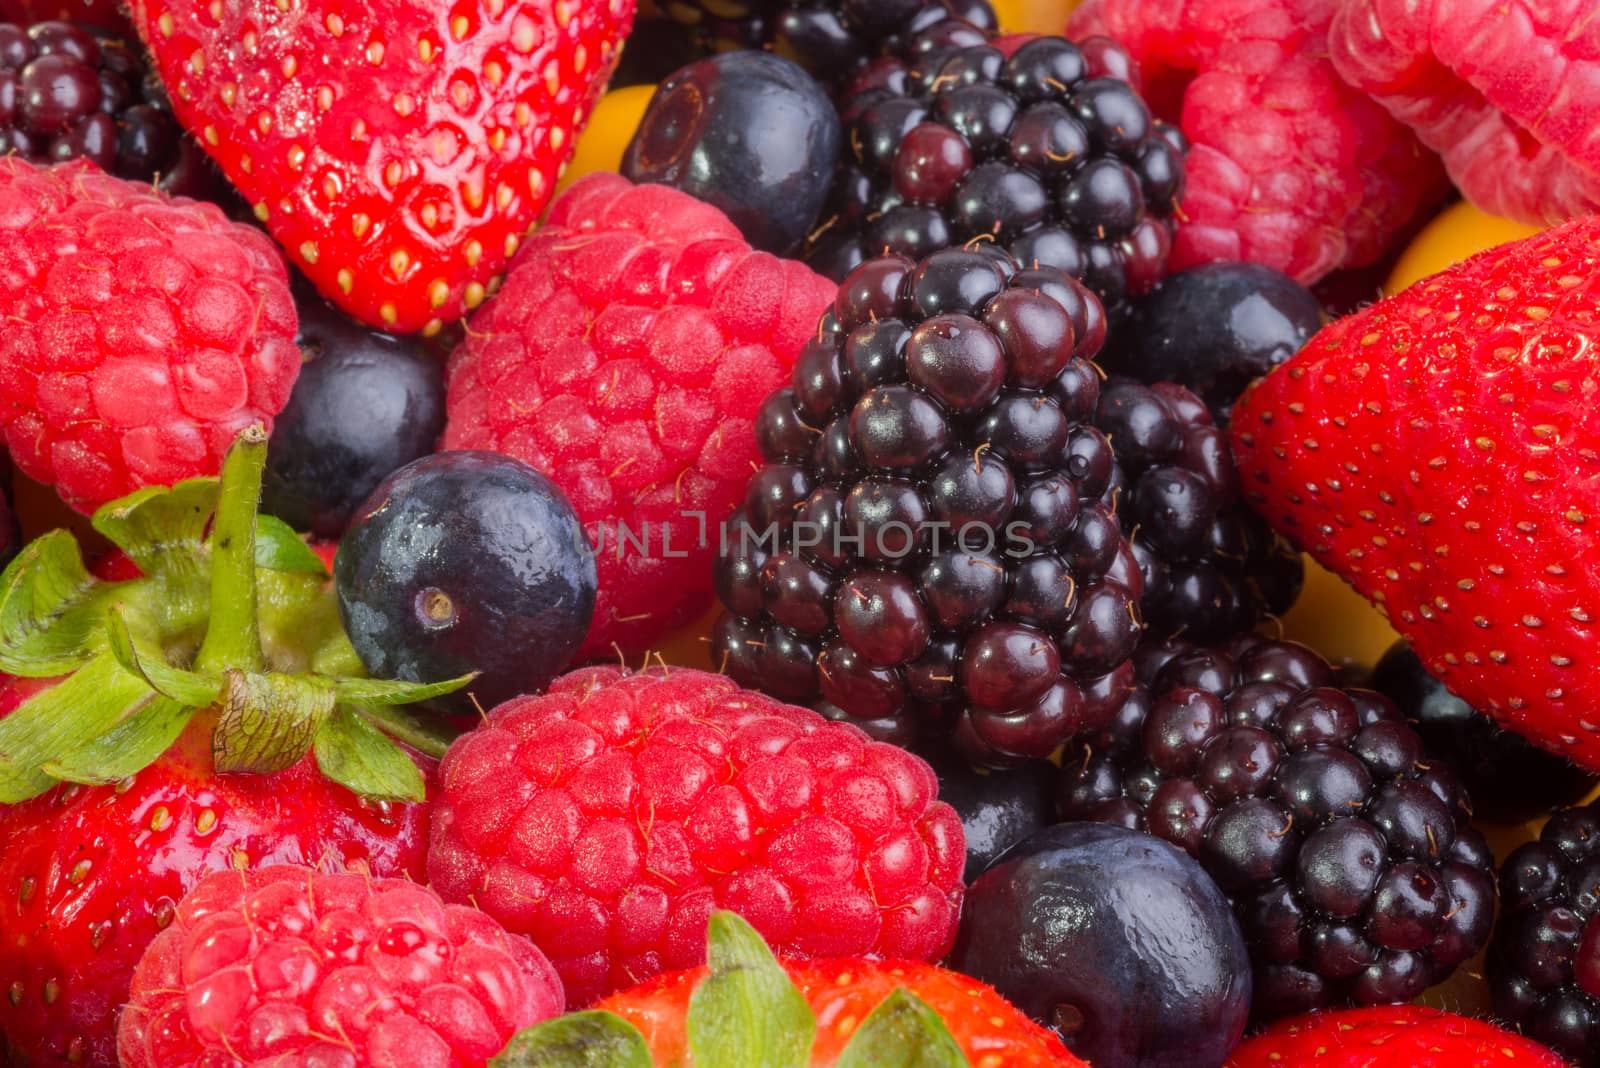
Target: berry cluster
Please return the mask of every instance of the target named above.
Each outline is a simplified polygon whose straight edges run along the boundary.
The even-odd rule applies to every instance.
[[[944,247],[985,240],[1006,249],[1023,265],[1055,267],[1083,280],[1101,299],[1114,319],[1123,316],[1128,299],[1148,291],[1165,273],[1173,216],[1183,192],[1185,140],[1179,131],[1154,119],[1130,79],[1130,63],[1117,44],[1101,37],[1075,44],[1059,37],[1032,38],[1008,55],[976,25],[947,18],[910,37],[900,56],[871,64],[855,81],[842,104],[849,152],[835,183],[832,201],[806,252],[808,263],[838,279],[864,259],[887,251],[918,258]]]
[[[1134,826],[1181,846],[1197,858],[1234,901],[1255,967],[1255,1013],[1263,1019],[1342,1004],[1383,1004],[1410,1000],[1480,951],[1487,941],[1494,911],[1493,861],[1482,835],[1468,828],[1469,800],[1452,771],[1427,759],[1421,741],[1386,698],[1372,691],[1336,689],[1329,664],[1305,647],[1243,634],[1218,647],[1151,641],[1138,650],[1138,683],[1109,725],[1064,761],[1059,796],[1062,816]]]

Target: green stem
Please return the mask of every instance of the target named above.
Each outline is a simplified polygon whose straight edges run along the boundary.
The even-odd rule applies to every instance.
[[[219,497],[211,537],[211,612],[206,635],[196,656],[193,670],[200,674],[221,673],[229,668],[258,673],[266,666],[259,633],[255,553],[255,523],[267,450],[267,433],[258,423],[240,432],[223,463]]]
[[[358,705],[353,707],[383,733],[395,740],[402,742],[425,755],[438,759],[443,757],[450,745],[450,739],[430,730],[398,709],[371,705]]]

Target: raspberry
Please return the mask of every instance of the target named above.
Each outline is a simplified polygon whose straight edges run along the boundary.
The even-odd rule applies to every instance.
[[[444,904],[435,892],[405,880],[324,873],[291,864],[213,874],[195,886],[177,907],[173,922],[152,942],[139,963],[118,1030],[118,1057],[123,1068],[184,1068],[224,1064],[317,1066],[321,1068],[474,1068],[498,1053],[514,1032],[560,1013],[563,1002],[560,980],[540,951],[472,907]]]
[[[214,205],[154,194],[149,186],[107,176],[91,163],[79,161],[45,169],[10,157],[0,161],[0,311],[8,325],[0,344],[0,429],[18,469],[34,480],[51,485],[73,507],[85,512],[146,485],[163,485],[219,471],[223,454],[241,429],[255,422],[268,426],[287,401],[302,359],[295,342],[296,318],[283,257],[265,233],[231,221]]]
[[[1594,110],[1600,104],[1599,23],[1590,4],[1554,4],[1528,0],[1485,6],[1391,0],[1357,0],[1343,5],[1333,21],[1328,42],[1333,63],[1350,84],[1366,92],[1442,156],[1454,182],[1474,204],[1492,214],[1550,226],[1600,209],[1600,137],[1595,133]]]
[[[735,509],[757,453],[751,427],[760,400],[784,381],[834,288],[800,264],[752,251],[723,213],[676,190],[597,173],[585,178],[554,204],[546,224],[529,239],[496,298],[478,314],[450,362],[445,449],[491,449],[527,462],[549,475],[568,496],[598,551],[599,588],[590,632],[578,658],[639,650],[672,627],[696,619],[711,602],[710,565],[718,525]]]
[[[607,667],[580,670],[555,681],[546,695],[519,698],[496,707],[485,723],[456,742],[443,760],[428,862],[429,882],[448,900],[475,902],[513,931],[528,934],[552,960],[566,987],[569,1005],[581,1005],[659,974],[704,963],[706,920],[716,907],[738,911],[784,956],[872,956],[933,961],[948,949],[956,931],[965,847],[959,816],[936,797],[936,778],[922,759],[816,714],[740,688],[726,677],[682,668],[631,674]]]
[[[1072,35],[1109,34],[1121,41],[1140,65],[1148,98],[1158,113],[1178,119],[1190,142],[1187,191],[1170,262],[1173,270],[1216,260],[1249,260],[1274,266],[1307,285],[1335,269],[1374,262],[1419,210],[1433,203],[1444,190],[1439,163],[1408,130],[1367,97],[1344,83],[1327,58],[1327,32],[1338,0],[1088,0],[1072,15]]]

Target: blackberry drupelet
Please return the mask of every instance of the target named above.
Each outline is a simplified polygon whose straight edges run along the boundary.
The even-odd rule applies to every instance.
[[[1185,140],[1177,130],[1155,120],[1127,78],[1131,64],[1119,45],[1100,37],[1075,44],[1059,37],[1033,37],[1008,56],[978,27],[952,18],[910,36],[899,56],[874,62],[856,78],[841,104],[849,152],[805,257],[817,271],[837,279],[866,257],[887,251],[918,258],[940,248],[984,240],[1008,249],[1021,264],[1057,267],[1087,282],[1115,321],[1126,313],[1130,300],[1149,291],[1165,275],[1173,218],[1183,190]]]
[[[797,362],[792,385],[766,399],[755,425],[765,461],[720,547],[715,583],[726,612],[713,630],[714,655],[737,681],[796,702],[825,701],[877,734],[905,740],[907,720],[923,738],[953,735],[970,759],[993,764],[1046,757],[1075,732],[1108,716],[1132,672],[1126,662],[1140,636],[1138,566],[1113,514],[1099,501],[1112,463],[1110,443],[1090,424],[1100,390],[1099,372],[1090,360],[1104,339],[1105,322],[1097,299],[1065,273],[1047,268],[1022,270],[999,249],[944,250],[917,264],[901,257],[874,258],[851,272]]]
[[[988,0],[667,0],[660,6],[670,18],[690,28],[702,48],[711,52],[767,47],[807,68],[817,79],[828,82],[847,78],[870,59],[899,47],[902,36],[947,17],[961,18],[991,33],[997,28],[997,18]]]
[[[1451,763],[1472,798],[1475,817],[1499,823],[1518,823],[1536,818],[1584,799],[1600,781],[1599,777],[1505,729],[1449,691],[1442,682],[1429,673],[1408,643],[1399,641],[1386,652],[1374,670],[1370,686],[1389,696],[1422,737],[1429,752]]]
[[[1600,912],[1600,803],[1557,811],[1543,829],[1538,841],[1524,844],[1510,854],[1500,872],[1501,913],[1488,961],[1488,973],[1495,1012],[1522,1032],[1557,1051],[1582,1068],[1600,1067]]]
[[[125,178],[146,181],[158,179],[163,192],[209,198],[216,178],[202,150],[182,130],[155,75],[147,67],[139,44],[63,22],[47,21],[26,26],[0,22],[0,152],[40,163],[87,157],[104,170]]]
[[[1243,634],[1210,648],[1178,641],[1146,641],[1136,654],[1137,682],[1108,726],[1065,757],[1057,799],[1067,820],[1097,820],[1143,829],[1190,851],[1231,896],[1249,945],[1255,977],[1254,1013],[1258,1020],[1345,1004],[1369,1005],[1409,1001],[1481,950],[1489,939],[1495,896],[1491,854],[1481,834],[1468,828],[1469,798],[1444,762],[1429,760],[1421,740],[1387,698],[1372,691],[1333,688],[1334,671],[1325,660],[1300,645]]]
[[[1094,423],[1113,445],[1115,462],[1102,499],[1115,512],[1129,538],[1143,577],[1143,611],[1151,633],[1160,636],[1182,635],[1196,642],[1218,641],[1251,628],[1267,616],[1283,614],[1294,601],[1303,583],[1303,558],[1242,500],[1227,434],[1215,425],[1206,404],[1186,388],[1166,381],[1147,386],[1128,378],[1112,377],[1102,387]]]

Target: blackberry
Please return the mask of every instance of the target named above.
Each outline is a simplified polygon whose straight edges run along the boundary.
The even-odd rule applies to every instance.
[[[874,62],[857,77],[840,106],[849,150],[818,228],[807,245],[806,258],[817,271],[837,279],[867,257],[885,251],[919,258],[939,248],[981,241],[1001,245],[1023,264],[1055,267],[1085,281],[1115,320],[1125,316],[1130,300],[1149,291],[1165,274],[1173,217],[1183,189],[1185,140],[1177,130],[1155,120],[1127,77],[1131,62],[1118,45],[1102,37],[1076,44],[1059,37],[1031,38],[1008,57],[977,26],[947,19],[912,35],[899,56]]]
[[[900,45],[902,37],[943,18],[959,18],[992,33],[997,27],[997,18],[988,0],[668,0],[660,6],[670,18],[691,29],[701,48],[717,52],[767,47],[807,68],[818,79],[827,82],[847,78],[869,60]]]
[[[1428,759],[1422,741],[1387,698],[1373,691],[1333,688],[1334,671],[1326,661],[1302,646],[1245,633],[1213,647],[1171,640],[1143,642],[1135,657],[1137,681],[1107,727],[1065,758],[1057,795],[1061,814],[1067,820],[1096,820],[1141,829],[1189,850],[1231,897],[1249,945],[1255,978],[1254,1013],[1258,1020],[1350,1003],[1366,1005],[1409,1001],[1480,951],[1489,939],[1495,896],[1491,856],[1482,835],[1466,826],[1470,808],[1466,792],[1446,763]]]
[[[1600,1067],[1600,891],[1600,802],[1561,810],[1550,818],[1537,841],[1522,845],[1510,854],[1500,871],[1501,912],[1488,961],[1488,976],[1496,1014],[1524,1033],[1567,1057],[1581,1068]]]
[[[1021,268],[999,249],[939,251],[919,264],[894,256],[869,260],[850,274],[797,361],[792,385],[766,398],[755,424],[764,460],[720,546],[715,585],[726,610],[713,632],[714,653],[736,680],[797,702],[822,700],[882,734],[903,738],[907,719],[924,738],[953,734],[970,758],[993,764],[1047,756],[1080,727],[1110,712],[1140,632],[1138,567],[1094,474],[1111,467],[1110,445],[1091,423],[1100,390],[1099,372],[1090,359],[1105,337],[1103,310],[1091,293],[1060,270]]]
[[[0,151],[39,163],[88,158],[107,172],[138,181],[159,180],[160,189],[173,194],[211,198],[218,178],[200,147],[182,131],[159,82],[136,45],[116,36],[55,20],[24,26],[0,22]]]
[[[1428,672],[1407,642],[1399,641],[1384,654],[1373,674],[1371,685],[1391,698],[1423,738],[1428,750],[1451,764],[1474,800],[1474,816],[1497,823],[1521,823],[1583,799],[1600,783],[1600,778],[1502,728],[1454,694]]]
[[[1101,499],[1116,513],[1128,535],[1143,578],[1143,610],[1151,632],[1159,636],[1182,634],[1194,641],[1216,641],[1256,626],[1265,616],[1283,614],[1298,595],[1303,579],[1302,557],[1242,500],[1227,434],[1215,425],[1206,404],[1186,388],[1166,381],[1147,386],[1131,379],[1113,377],[1102,387],[1094,425],[1112,442],[1114,461]]]

